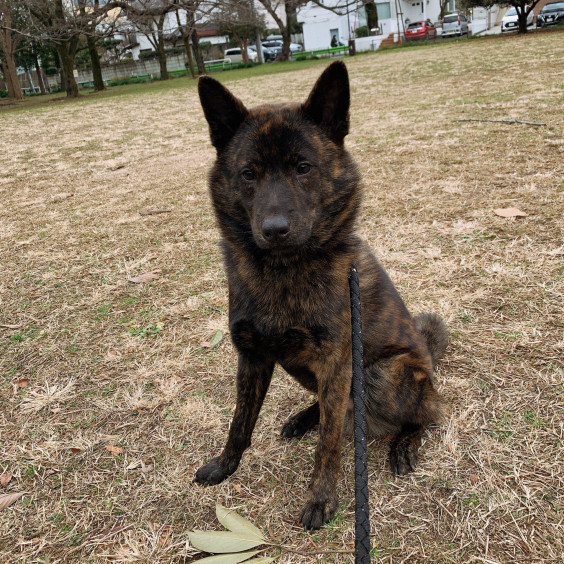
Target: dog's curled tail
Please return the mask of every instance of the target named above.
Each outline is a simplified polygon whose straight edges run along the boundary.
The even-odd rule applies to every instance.
[[[443,355],[448,345],[449,335],[448,330],[446,325],[440,316],[434,313],[426,312],[415,316],[414,321],[416,328],[423,336],[426,342],[432,358],[434,368],[438,361]]]

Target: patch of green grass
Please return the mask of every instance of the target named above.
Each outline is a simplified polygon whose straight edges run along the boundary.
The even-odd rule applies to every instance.
[[[503,442],[511,438],[514,433],[511,423],[511,419],[509,413],[503,413],[500,419],[496,422],[495,426],[495,430],[489,432],[490,435],[494,437]]]
[[[105,318],[111,310],[113,306],[111,303],[110,304],[106,304],[97,308],[97,313],[96,318],[97,320],[101,320]]]
[[[29,337],[24,333],[19,332],[9,336],[9,340],[12,342],[17,343],[19,343],[24,341]]]
[[[55,513],[47,517],[47,521],[55,525],[60,525],[64,520],[64,515],[61,513]]]
[[[526,423],[534,427],[539,428],[543,428],[545,427],[545,423],[541,420],[535,412],[531,411],[525,411],[523,417]]]
[[[472,492],[463,500],[466,505],[471,508],[475,508],[479,506],[480,504],[480,500],[478,496],[475,492]]]
[[[156,337],[162,330],[164,326],[163,322],[159,322],[155,324],[150,324],[146,326],[134,327],[130,327],[129,331],[133,336],[143,338],[152,337]]]
[[[508,332],[497,331],[495,334],[496,337],[506,339],[513,340],[522,337],[522,333],[518,331]]]

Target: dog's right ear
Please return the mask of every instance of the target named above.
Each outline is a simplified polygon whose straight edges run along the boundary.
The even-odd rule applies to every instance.
[[[209,125],[212,144],[215,146],[218,152],[224,149],[235,133],[247,115],[248,111],[240,100],[234,96],[218,81],[208,76],[204,76],[199,79],[198,88],[200,99],[206,119]]]

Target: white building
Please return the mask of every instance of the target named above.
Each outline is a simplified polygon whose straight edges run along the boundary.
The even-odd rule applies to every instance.
[[[300,9],[298,13],[298,22],[303,23],[304,47],[306,51],[328,48],[331,44],[332,37],[336,35],[340,43],[347,45],[349,40],[355,38],[355,31],[358,27],[366,25],[366,16],[363,4],[359,1],[357,6],[350,6],[350,0],[322,0],[324,5],[337,9],[341,6],[346,6],[336,13],[310,2]],[[433,22],[437,22],[440,14],[440,0],[389,0],[384,2],[376,0],[376,5],[378,16],[379,35],[386,37],[392,34],[403,33],[406,20],[412,21],[425,20],[429,19]],[[457,0],[449,0],[446,7],[446,11],[455,11],[457,7]]]

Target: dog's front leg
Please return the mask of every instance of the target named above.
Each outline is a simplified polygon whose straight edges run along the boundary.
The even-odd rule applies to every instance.
[[[351,365],[350,341],[347,346],[342,348],[342,355],[323,364],[316,372],[318,380],[318,398],[320,410],[319,437],[316,449],[314,468],[310,486],[309,498],[301,513],[300,521],[307,530],[318,529],[333,517],[337,508],[338,501],[337,492],[337,481],[340,469],[341,443],[344,421],[350,394],[352,372]]]
[[[194,481],[203,485],[214,485],[223,481],[237,469],[243,453],[251,445],[251,436],[271,380],[274,366],[274,361],[265,358],[257,359],[240,354],[237,377],[237,397],[236,406],[226,445],[221,454],[200,468],[196,473]]]

